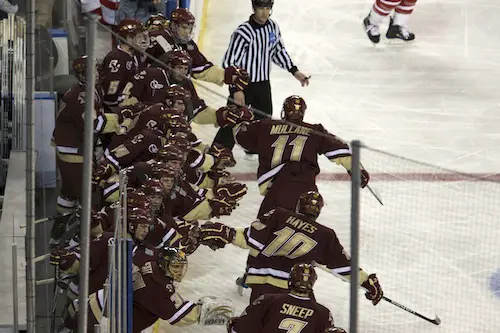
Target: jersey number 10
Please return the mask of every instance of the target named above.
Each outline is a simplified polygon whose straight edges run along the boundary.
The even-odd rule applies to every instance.
[[[290,136],[288,135],[280,135],[271,146],[274,148],[272,158],[271,165],[271,169],[283,163],[283,155],[287,145],[293,146],[292,150],[289,157],[285,159],[285,162],[290,161],[300,161],[306,142],[308,138],[307,136],[300,135],[292,139],[290,143],[288,143]]]
[[[283,256],[291,259],[295,259],[309,253],[318,243],[313,239],[300,232],[297,232],[293,229],[289,227],[285,227],[273,233],[277,236],[273,240],[261,253],[268,257],[275,256]]]

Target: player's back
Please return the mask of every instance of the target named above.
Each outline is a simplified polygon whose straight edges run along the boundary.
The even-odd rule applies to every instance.
[[[330,312],[327,308],[308,297],[299,296],[291,294],[267,294],[262,296],[258,299],[247,309],[247,313],[240,317],[233,328],[234,332],[241,333],[253,332],[268,333],[296,332],[307,333],[322,333],[329,325],[331,319]]]
[[[317,262],[324,264],[346,260],[334,231],[304,215],[288,210],[277,208],[262,216],[259,223],[252,225],[248,234],[248,244],[253,248],[259,251],[258,255],[250,255],[247,262],[248,270],[246,281],[247,285],[260,284],[267,284],[284,289],[288,289],[288,279],[290,271],[294,264]],[[256,248],[254,244],[259,244]]]
[[[322,125],[303,122],[299,125],[294,124],[280,120],[268,119],[264,119],[242,126],[236,130],[236,140],[242,147],[248,150],[257,152],[259,155],[259,167],[258,174],[259,178],[267,173],[274,174],[286,165],[292,164],[298,162],[302,165],[305,165],[316,174],[320,172],[317,159],[319,154],[324,154],[328,157],[329,153],[344,151],[350,154],[349,148],[346,143],[335,136],[327,132]]]

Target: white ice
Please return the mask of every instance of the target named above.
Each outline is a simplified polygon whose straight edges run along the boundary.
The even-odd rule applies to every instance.
[[[272,18],[279,22],[287,49],[299,68],[312,76],[311,85],[305,89],[287,72],[275,67],[272,76],[274,115],[279,116],[280,104],[287,95],[301,94],[308,103],[307,121],[323,123],[327,129],[347,140],[360,139],[368,146],[447,168],[474,173],[496,173],[500,160],[499,144],[500,108],[499,80],[500,76],[500,5],[494,1],[476,0],[449,1],[431,0],[418,2],[409,24],[418,37],[414,44],[401,47],[388,46],[382,42],[374,48],[363,32],[361,21],[370,9],[371,1],[277,0]],[[424,176],[418,181],[372,181],[386,205],[382,207],[363,189],[361,209],[361,265],[369,272],[376,272],[387,296],[429,316],[437,313],[442,319],[441,326],[434,326],[384,302],[374,308],[360,293],[359,332],[394,332],[491,333],[500,332],[500,295],[494,295],[489,286],[491,275],[500,269],[500,229],[498,225],[500,190],[498,184],[473,182],[430,182]],[[228,246],[216,253],[202,246],[191,258],[188,274],[179,288],[184,298],[194,300],[206,294],[232,298],[238,314],[247,306],[248,296],[240,297],[235,290],[234,280],[245,268],[246,251]],[[206,57],[220,65],[232,31],[251,14],[250,0],[211,0],[208,5],[206,29],[201,45]],[[350,191],[348,182],[320,182],[319,187],[327,203],[320,218],[321,222],[335,229],[347,249],[350,243]],[[330,308],[338,326],[349,328],[349,286],[320,271],[315,289],[318,301]],[[442,171],[363,150],[365,167],[375,175],[384,172],[403,174],[423,173],[427,175]],[[261,200],[255,182],[249,182],[249,192],[233,215],[222,220],[239,227],[247,226],[256,215]],[[256,163],[242,160],[242,150],[236,149],[239,163],[234,172],[255,172]],[[198,90],[210,105],[222,106],[225,98],[207,92],[199,85]],[[216,131],[207,126],[195,128],[202,138],[210,142]],[[162,324],[162,332],[199,332],[200,327],[172,328]],[[321,165],[323,173],[342,171],[325,160]],[[226,97],[227,89],[207,84],[201,84]],[[224,327],[205,329],[211,332],[224,332]]]

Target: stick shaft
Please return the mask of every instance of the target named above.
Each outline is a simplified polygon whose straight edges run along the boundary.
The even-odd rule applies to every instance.
[[[423,319],[435,325],[439,325],[442,321],[436,315],[436,318],[432,319],[421,314],[397,302],[396,302],[389,298],[383,295],[382,299],[395,306],[422,319]],[[348,279],[343,276],[339,274],[334,272],[326,267],[326,266],[315,263],[314,266],[321,269],[342,280],[345,282],[350,282]],[[366,292],[368,290],[360,285],[359,288],[360,289]]]
[[[366,187],[375,198],[382,206],[384,205],[381,199],[372,189],[368,184]]]

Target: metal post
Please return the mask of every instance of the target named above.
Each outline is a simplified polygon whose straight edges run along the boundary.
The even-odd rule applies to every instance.
[[[35,81],[35,0],[27,0],[26,65],[26,145],[27,152],[26,161],[26,234],[25,240],[26,254],[26,303],[27,307],[26,311],[27,329],[27,333],[35,333],[35,291],[36,287],[35,274],[35,265],[34,261],[35,255],[35,229],[34,225],[35,213],[35,163],[36,159],[35,150],[35,112],[34,103]]]
[[[87,23],[87,33],[88,53],[86,77],[86,94],[84,122],[84,141],[83,145],[84,151],[84,159],[82,177],[82,192],[81,197],[82,213],[80,229],[80,247],[81,249],[79,285],[79,301],[78,332],[84,333],[87,332],[88,311],[89,273],[90,260],[89,255],[90,242],[91,188],[91,184],[93,153],[93,130],[94,94],[96,81],[95,46],[97,22],[95,16],[89,16]]]
[[[14,331],[15,333],[19,332],[18,313],[19,304],[18,295],[18,284],[17,279],[18,281],[17,270],[17,244],[14,242],[12,245],[12,274],[13,296],[13,315]]]
[[[361,182],[360,159],[360,155],[361,141],[356,140],[352,142],[352,163],[351,178],[352,176],[351,189],[352,192],[351,197],[351,268],[350,301],[350,333],[357,333],[358,301],[359,275],[359,227],[360,189]]]

